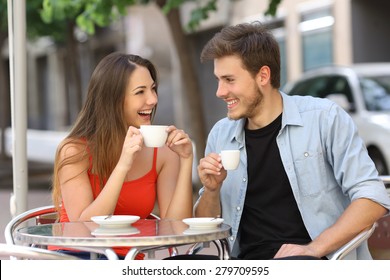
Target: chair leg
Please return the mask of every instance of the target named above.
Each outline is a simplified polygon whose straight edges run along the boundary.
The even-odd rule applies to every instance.
[[[135,247],[131,248],[125,257],[125,260],[134,260],[139,251],[139,249],[137,248],[133,248]]]
[[[192,255],[196,254],[205,248],[209,248],[209,242],[199,242],[201,243],[196,243],[191,246],[190,247],[187,251],[186,254]],[[224,253],[223,244],[219,244],[218,241],[212,241],[214,244],[217,250],[217,254],[220,259],[224,259],[223,258],[225,254]]]
[[[191,245],[187,251],[186,254],[191,255],[197,254],[200,250],[201,251],[204,247],[203,243],[195,243]]]
[[[169,247],[168,250],[169,254],[172,258],[172,256],[177,256],[178,254],[178,249],[175,247]]]
[[[228,241],[226,239],[222,239],[217,241],[221,244],[220,248],[222,252],[221,256],[220,254],[220,259],[225,260],[229,260],[230,258],[230,250]]]

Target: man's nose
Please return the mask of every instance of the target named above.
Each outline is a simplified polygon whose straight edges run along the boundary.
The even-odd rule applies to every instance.
[[[227,96],[227,90],[225,86],[221,83],[218,83],[218,87],[216,92],[216,96],[219,98],[223,98]]]

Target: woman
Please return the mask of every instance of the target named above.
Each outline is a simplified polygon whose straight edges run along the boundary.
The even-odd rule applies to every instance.
[[[54,168],[53,201],[59,212],[61,222],[74,221],[89,221],[92,216],[115,214],[131,214],[145,218],[152,212],[156,199],[161,218],[183,219],[192,215],[192,165],[193,157],[192,142],[186,133],[173,126],[168,127],[168,138],[165,146],[160,148],[148,148],[143,145],[143,138],[139,130],[140,125],[150,125],[155,114],[158,101],[157,87],[158,83],[156,70],[150,61],[135,55],[112,53],[104,58],[97,66],[91,77],[86,101],[73,128],[67,138],[62,141],[57,151]],[[120,254],[127,253],[123,250]]]

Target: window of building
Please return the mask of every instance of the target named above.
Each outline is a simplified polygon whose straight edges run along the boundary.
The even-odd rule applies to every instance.
[[[299,28],[302,35],[302,56],[303,60],[302,63],[304,71],[321,66],[328,65],[333,63],[333,35],[334,17],[332,16],[331,7],[321,9],[303,13],[301,17],[301,23],[299,24]]]

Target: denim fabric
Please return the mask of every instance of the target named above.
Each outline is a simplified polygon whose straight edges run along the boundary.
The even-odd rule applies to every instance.
[[[87,252],[79,251],[61,250],[56,250],[57,252],[65,254],[74,256],[84,260],[90,260],[91,258],[91,253]],[[104,255],[100,254],[96,254],[96,260],[107,260],[107,257]]]
[[[277,138],[277,142],[284,168],[286,172],[305,225],[312,239],[316,238],[319,234],[334,223],[352,201],[359,198],[368,198],[381,204],[390,210],[390,199],[383,184],[378,177],[378,174],[352,119],[346,112],[330,100],[315,98],[308,96],[291,96],[281,93],[283,100],[282,126]],[[224,118],[215,124],[209,134],[205,154],[212,152],[220,153],[223,149],[237,149],[241,150],[239,167],[235,170],[229,170],[221,189],[222,216],[227,224],[231,225],[232,231],[230,242],[233,257],[237,257],[239,251],[239,235],[238,231],[244,204],[247,185],[247,160],[244,131],[245,119],[235,121]],[[350,254],[352,259],[371,259],[366,243]],[[199,192],[200,197],[204,191],[203,187]]]

